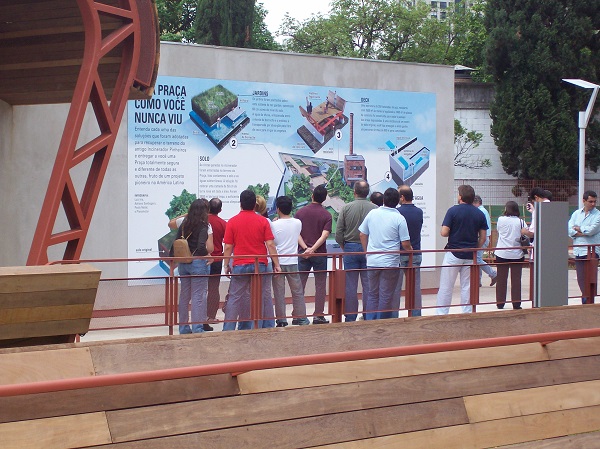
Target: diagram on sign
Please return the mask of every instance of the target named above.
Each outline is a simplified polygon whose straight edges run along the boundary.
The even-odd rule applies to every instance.
[[[385,142],[391,151],[389,157],[390,169],[391,175],[394,181],[399,185],[411,185],[426,171],[429,166],[430,158],[430,150],[419,142],[416,137],[399,147],[397,147],[390,141]]]
[[[250,120],[245,110],[238,105],[238,96],[219,84],[193,97],[191,101],[192,109],[189,114],[191,119],[205,134],[212,143],[220,150],[227,144],[230,138],[236,134],[248,124]]]
[[[325,101],[314,107],[307,97],[306,109],[299,105],[300,113],[305,120],[305,124],[297,129],[298,134],[314,153],[318,152],[326,143],[334,137],[336,130],[344,127],[348,122],[348,118],[344,114],[344,109],[347,101],[342,98],[334,91],[329,91]]]

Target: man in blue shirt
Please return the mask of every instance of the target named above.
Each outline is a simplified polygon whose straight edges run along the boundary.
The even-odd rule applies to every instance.
[[[414,250],[421,250],[421,233],[423,222],[423,210],[413,204],[414,195],[412,190],[408,185],[403,185],[398,188],[401,206],[397,209],[406,220],[409,232],[411,245]],[[420,280],[420,268],[422,260],[422,253],[413,253],[412,260],[412,266],[415,267],[415,281],[414,308],[412,311],[412,316],[421,316],[422,298]],[[394,296],[394,302],[392,308],[399,309],[402,286],[403,286],[404,270],[400,270],[399,279]],[[400,267],[405,268],[409,266],[410,259],[409,255],[401,255],[400,260]],[[398,313],[394,311],[394,317],[398,317]]]
[[[399,201],[399,192],[393,188],[388,188],[384,193],[384,205],[369,212],[359,227],[361,243],[365,252],[378,252],[378,254],[367,254],[367,260],[369,293],[365,320],[392,318],[392,302],[395,290],[398,282],[400,257],[400,249],[411,250],[410,238],[406,221],[402,215],[395,209]]]
[[[583,193],[583,208],[574,211],[568,223],[568,234],[573,240],[574,245],[600,245],[600,211],[596,209],[597,199],[597,195],[595,191],[588,190]],[[585,297],[585,273],[586,261],[588,258],[588,247],[582,247],[574,246],[573,251],[575,258],[575,262],[578,284],[582,294],[582,304],[590,303],[589,298]],[[591,256],[594,260],[596,268],[597,266],[597,260],[600,250],[600,246],[595,246]],[[593,271],[596,275],[593,280],[595,283],[597,278],[597,269]],[[588,282],[593,281],[590,278]]]
[[[480,288],[482,284],[481,281],[482,276],[482,272],[485,272],[491,279],[490,287],[496,285],[496,278],[497,274],[495,270],[486,263],[483,258],[484,249],[488,247],[490,243],[491,229],[491,221],[490,216],[488,212],[483,205],[481,197],[479,195],[475,195],[475,198],[473,204],[475,206],[485,215],[486,221],[488,228],[486,232],[486,240],[482,246],[480,251],[477,252],[477,262],[480,266],[479,273],[479,282]]]
[[[440,275],[440,285],[437,297],[437,315],[449,314],[449,307],[452,301],[452,293],[456,278],[460,273],[461,299],[463,313],[472,313],[470,302],[470,267],[473,262],[473,251],[450,251],[456,249],[480,248],[485,241],[486,237],[487,224],[484,215],[473,203],[475,195],[474,190],[470,185],[461,185],[458,189],[458,205],[452,206],[447,212],[443,221],[440,233],[442,237],[448,237],[448,242],[446,246],[447,251],[444,257]]]

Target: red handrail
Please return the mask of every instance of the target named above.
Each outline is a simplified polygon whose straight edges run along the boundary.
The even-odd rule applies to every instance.
[[[600,328],[596,328],[512,336],[499,337],[460,341],[425,344],[387,348],[381,348],[329,353],[304,355],[276,358],[232,362],[200,366],[184,367],[138,372],[104,375],[7,385],[0,386],[0,397],[6,397],[62,391],[150,382],[223,374],[235,375],[251,371],[286,367],[362,360],[480,348],[504,346],[531,343],[539,343],[543,345],[560,340],[595,337],[600,336]]]

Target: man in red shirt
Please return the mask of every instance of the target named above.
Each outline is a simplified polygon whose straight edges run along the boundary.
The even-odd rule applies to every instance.
[[[219,288],[223,264],[223,259],[215,259],[210,266],[210,276],[208,280],[207,313],[209,322],[215,322],[220,300]],[[223,242],[226,226],[226,222],[217,215],[222,211],[222,201],[218,198],[212,198],[209,203],[209,214],[208,218],[213,232],[213,239],[214,249],[212,253],[213,256],[223,256]],[[209,324],[205,324],[205,330],[212,330]]]
[[[262,273],[266,272],[267,264],[267,250],[273,262],[273,271],[277,273],[281,272],[273,235],[268,220],[254,212],[256,201],[256,195],[251,190],[244,190],[240,195],[241,212],[229,220],[226,227],[224,238],[224,256],[225,274],[229,276],[233,273],[230,283],[229,292],[229,298],[225,312],[225,320],[223,331],[235,330],[236,320],[240,321],[238,329],[252,329],[250,288],[251,274],[255,272],[255,256],[258,256],[258,271]],[[265,316],[267,298],[263,294],[262,303],[263,316],[259,319],[274,319],[272,299],[269,294],[270,316]],[[234,252],[232,268],[229,262]]]

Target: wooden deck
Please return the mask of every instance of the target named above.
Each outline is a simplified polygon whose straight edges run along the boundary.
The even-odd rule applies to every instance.
[[[212,376],[0,398],[0,440],[3,448],[56,448],[81,447],[132,448],[298,448],[302,447],[339,448],[589,448],[600,447],[600,337],[541,344],[537,343],[295,367]],[[478,315],[456,315],[208,334],[0,350],[0,384],[81,377],[246,360],[482,338],[600,327],[600,305],[494,312]]]

